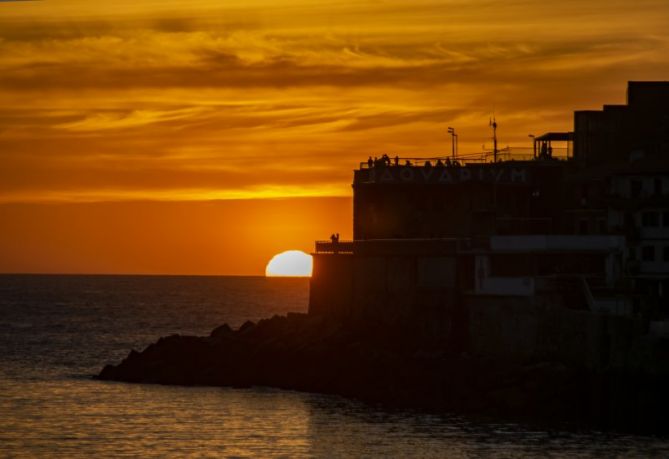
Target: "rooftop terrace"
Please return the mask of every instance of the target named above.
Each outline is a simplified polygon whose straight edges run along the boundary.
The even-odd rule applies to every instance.
[[[421,156],[394,156],[384,155],[380,157],[370,158],[366,161],[360,163],[360,169],[368,169],[380,166],[396,166],[400,167],[413,166],[417,167],[426,166],[432,166],[441,167],[489,164],[514,161],[543,161],[547,160],[558,161],[566,161],[572,159],[570,147],[549,147],[542,153],[541,148],[507,147],[497,151],[496,160],[494,151],[484,151],[480,153],[472,153],[453,156],[435,156],[431,157]]]

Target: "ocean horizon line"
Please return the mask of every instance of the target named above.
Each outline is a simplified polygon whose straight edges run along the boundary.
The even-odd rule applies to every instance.
[[[0,276],[17,276],[54,277],[82,277],[86,276],[91,277],[225,277],[248,278],[261,278],[284,279],[288,278],[293,279],[309,279],[311,276],[267,276],[263,274],[183,274],[161,273],[71,273],[67,272],[61,273],[37,272],[0,272]]]

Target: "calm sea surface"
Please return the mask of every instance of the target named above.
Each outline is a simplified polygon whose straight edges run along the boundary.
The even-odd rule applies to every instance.
[[[132,348],[140,350],[161,336],[172,334],[206,334],[225,321],[236,327],[245,321],[306,309],[309,283],[302,279],[273,279],[240,277],[52,276],[0,276],[0,457],[156,457],[175,456],[216,457],[356,457],[365,456],[424,457],[669,457],[669,439],[584,432],[549,432],[521,425],[480,423],[453,416],[437,416],[408,412],[386,411],[341,398],[268,389],[190,388],[100,382],[90,379],[107,363],[118,363]]]

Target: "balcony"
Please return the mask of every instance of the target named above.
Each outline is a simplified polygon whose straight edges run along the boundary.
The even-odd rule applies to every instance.
[[[486,241],[474,239],[440,238],[432,238],[428,239],[371,239],[351,241],[315,241],[315,254],[355,254],[365,256],[405,255],[414,256],[451,256],[460,251],[467,251],[482,248]]]
[[[354,241],[315,241],[315,253],[320,254],[353,254],[354,250]]]

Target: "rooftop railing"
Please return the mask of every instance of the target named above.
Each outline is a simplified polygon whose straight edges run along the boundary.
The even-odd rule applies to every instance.
[[[484,237],[470,238],[454,238],[404,238],[382,239],[368,239],[352,241],[315,241],[315,254],[347,254],[360,253],[364,254],[375,253],[424,253],[428,254],[447,253],[453,253],[457,250],[462,251],[489,249],[489,239]]]
[[[352,254],[354,251],[354,241],[315,241],[315,253],[345,254]]]
[[[444,156],[419,157],[395,156],[393,157],[386,155],[365,161],[360,163],[360,169],[367,169],[379,166],[424,166],[428,164],[432,166],[461,166],[469,164],[483,164],[495,162],[495,153],[492,151],[482,151],[484,152],[459,155],[454,157],[450,155]],[[537,157],[533,148],[515,147],[506,147],[497,151],[496,162],[521,161],[544,161],[548,159],[541,157]],[[562,161],[570,159],[570,148],[553,148],[550,160],[557,161]]]

